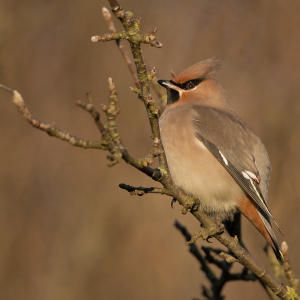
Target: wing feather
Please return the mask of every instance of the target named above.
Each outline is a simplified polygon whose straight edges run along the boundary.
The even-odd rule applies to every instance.
[[[241,187],[270,218],[274,219],[267,205],[267,190],[269,179],[270,164],[268,155],[260,140],[242,120],[232,112],[225,112],[214,108],[194,105],[194,124],[197,137],[216,158]],[[257,147],[264,149],[263,153],[265,165],[260,166],[255,159],[254,154]],[[264,188],[263,192],[260,187],[260,180]]]

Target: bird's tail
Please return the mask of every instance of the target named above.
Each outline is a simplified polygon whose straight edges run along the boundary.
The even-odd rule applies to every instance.
[[[257,205],[251,200],[246,196],[240,203],[238,207],[239,210],[260,232],[271,246],[273,250],[278,261],[282,264],[284,259],[282,254],[274,232],[271,225],[269,216]]]
[[[271,224],[269,216],[268,216],[262,211],[258,210],[258,212],[259,216],[263,223],[266,229],[269,236],[269,240],[265,237],[271,246],[278,261],[282,264],[284,261],[284,259],[281,251],[276,237],[272,227]]]

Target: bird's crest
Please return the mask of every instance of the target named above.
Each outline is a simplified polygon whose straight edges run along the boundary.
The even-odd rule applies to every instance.
[[[199,62],[191,66],[172,78],[172,81],[178,84],[181,84],[194,79],[201,78],[205,79],[206,78],[212,78],[220,67],[221,63],[221,58],[219,57],[213,57]]]

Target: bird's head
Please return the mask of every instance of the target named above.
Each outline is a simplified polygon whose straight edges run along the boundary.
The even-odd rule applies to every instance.
[[[177,75],[171,80],[158,80],[158,83],[167,89],[168,100],[167,101],[167,105],[173,105],[188,103],[224,109],[229,109],[227,101],[227,94],[224,88],[216,81],[215,76],[216,71],[220,68],[220,58],[213,57],[197,63],[186,69]]]

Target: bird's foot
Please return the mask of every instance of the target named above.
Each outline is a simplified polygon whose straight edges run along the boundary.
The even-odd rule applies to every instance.
[[[190,245],[196,242],[198,238],[202,238],[204,240],[208,242],[211,242],[208,240],[217,234],[221,234],[224,230],[225,227],[224,226],[220,221],[216,220],[215,225],[215,226],[208,228],[202,228],[194,233],[191,238],[190,241],[187,242],[186,245]]]
[[[187,199],[184,204],[184,207],[182,209],[182,214],[184,214],[184,215],[188,213],[188,212],[192,212],[197,211],[200,205],[200,201],[198,200]]]

